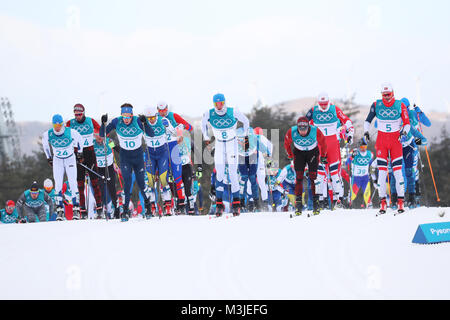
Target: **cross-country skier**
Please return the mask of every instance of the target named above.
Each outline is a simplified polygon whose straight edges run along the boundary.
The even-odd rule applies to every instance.
[[[66,127],[70,127],[79,132],[82,138],[83,154],[83,164],[95,172],[98,172],[97,161],[93,146],[94,138],[94,132],[99,130],[100,126],[94,119],[85,116],[85,107],[79,103],[74,106],[73,110],[75,118],[72,119],[66,122]],[[86,174],[86,172],[89,176],[94,193],[95,201],[97,205],[96,210],[98,216],[103,216],[104,214],[102,207],[101,194],[98,177],[92,172],[88,170],[84,167],[78,164],[77,167],[77,181],[80,200],[80,207],[81,217],[85,220],[88,216],[86,209],[84,190]]]
[[[123,176],[124,184],[124,193],[125,199],[123,209],[121,216],[122,221],[128,221],[130,216],[129,211],[129,207],[131,195],[132,177],[132,173],[135,172],[136,180],[144,200],[146,212],[151,212],[150,200],[149,199],[150,191],[145,182],[145,166],[143,154],[142,143],[144,131],[149,136],[154,136],[153,130],[148,126],[146,116],[142,115],[138,117],[133,115],[133,105],[126,103],[121,106],[121,116],[115,118],[107,125],[108,118],[106,114],[101,117],[102,124],[100,130],[100,136],[104,137],[114,130],[118,136],[120,148],[120,168]]]
[[[404,182],[402,172],[402,166],[403,152],[400,140],[402,135],[407,135],[410,130],[410,125],[407,107],[399,100],[395,100],[394,91],[390,84],[383,84],[381,90],[382,99],[378,100],[372,104],[370,111],[364,124],[364,135],[367,141],[370,139],[369,130],[372,120],[376,117],[378,134],[375,146],[377,159],[379,189],[380,203],[380,214],[386,213],[387,204],[386,199],[386,184],[388,161],[388,155],[392,160],[392,165],[393,171],[396,181],[396,187],[398,194],[398,213],[404,212]]]
[[[367,149],[367,143],[365,139],[366,138],[362,138],[358,149],[353,150],[351,161],[351,171],[352,183],[350,184],[351,192],[351,204],[357,198],[359,190],[361,190],[364,200],[366,207],[368,206],[370,198],[370,184],[369,181],[370,167],[374,159],[371,151]],[[366,195],[366,191],[369,192],[369,197],[364,197]]]
[[[194,173],[191,156],[191,152],[194,151],[194,144],[190,138],[191,137],[183,137],[183,141],[179,145],[180,154],[182,166],[182,178],[185,190],[185,195],[187,199],[187,204],[186,208],[189,215],[195,215],[195,210],[196,196],[192,193],[193,188],[194,178],[199,175],[201,178],[202,170],[202,166],[200,165],[197,166],[197,171]]]
[[[241,209],[251,212],[260,209],[259,197],[259,193],[257,181],[258,157],[257,138],[253,131],[253,128],[249,128],[245,133],[242,127],[237,129],[238,148],[239,158],[239,163],[238,168],[241,179],[240,180],[240,193]],[[248,183],[250,183],[252,201],[251,202],[248,196],[246,204],[246,196]]]
[[[257,136],[258,163],[257,176],[257,181],[259,186],[261,199],[263,203],[263,209],[271,211],[268,205],[268,198],[269,192],[268,185],[266,182],[266,166],[265,155],[270,159],[272,157],[273,149],[273,143],[264,136],[262,128],[257,127],[254,128],[254,132]],[[267,162],[270,164],[270,161]]]
[[[296,125],[290,128],[287,132],[285,136],[284,146],[289,159],[293,159],[296,174],[295,189],[295,211],[296,215],[301,215],[303,206],[302,200],[303,190],[303,179],[306,165],[308,168],[308,173],[311,184],[313,199],[313,213],[318,215],[319,211],[318,196],[316,196],[316,188],[319,189],[318,185],[320,181],[316,181],[319,162],[319,156],[322,163],[326,163],[328,148],[324,135],[316,126],[310,125],[308,117],[299,117]]]
[[[48,205],[50,209],[49,211],[53,213],[54,205],[52,200],[49,196],[43,189],[39,189],[37,182],[34,181],[29,189],[22,194],[17,201],[17,209],[20,223],[31,222],[43,222],[48,220],[46,205]]]
[[[179,145],[177,141],[177,137],[172,134],[167,134],[167,143],[169,150],[169,167],[170,173],[173,178],[172,189],[173,193],[177,195],[177,207],[179,211],[184,211],[185,203],[185,196],[183,183],[182,176],[182,164],[179,151]],[[168,119],[171,125],[175,128],[179,127],[181,125],[186,131],[192,132],[193,128],[188,122],[179,115],[169,110],[168,104],[163,101],[157,104],[157,108],[160,116]]]
[[[19,217],[16,206],[15,202],[12,200],[8,200],[5,205],[5,208],[0,210],[0,222],[5,224],[16,223],[18,222],[18,217]]]
[[[158,112],[157,108],[150,107],[145,110],[146,124],[154,131],[152,136],[145,134],[144,137],[146,142],[148,154],[147,161],[147,173],[149,184],[152,189],[150,196],[151,206],[151,212],[146,212],[146,217],[149,218],[156,213],[156,203],[159,190],[155,189],[156,181],[159,178],[162,190],[162,198],[164,202],[165,214],[167,215],[171,215],[172,203],[172,197],[170,187],[168,183],[169,164],[169,149],[167,143],[169,135],[170,136],[176,135],[175,129],[166,118],[162,117]],[[175,143],[181,142],[181,137],[175,139]]]
[[[47,178],[47,179],[44,180],[43,187],[45,191],[50,197],[52,200],[54,204],[54,208],[56,207],[55,196],[56,196],[52,180]],[[55,221],[57,215],[55,211],[51,212],[49,211],[49,221]],[[48,211],[49,209],[50,211],[50,207],[48,207]]]
[[[417,130],[419,123],[417,118],[416,111],[412,108],[410,108],[410,101],[406,98],[402,98],[401,100],[404,105],[408,108],[408,114],[410,122],[410,130],[407,135],[402,136],[403,155],[404,169],[407,190],[408,194],[407,205],[410,208],[414,208],[416,205],[415,192],[416,194],[416,176],[415,172],[417,169],[415,161],[417,159],[416,154],[418,151],[418,145],[427,145],[427,140],[420,131]]]
[[[317,126],[325,137],[327,148],[327,164],[331,178],[332,187],[334,192],[333,199],[338,207],[342,206],[344,190],[342,181],[340,177],[341,165],[341,160],[340,147],[338,137],[338,129],[341,125],[345,127],[347,132],[347,139],[346,143],[351,144],[353,139],[354,129],[352,122],[342,111],[339,107],[331,103],[327,93],[321,93],[318,97],[318,104],[308,111],[306,116],[310,121],[311,124]],[[322,185],[322,188],[326,188],[326,169],[324,165],[319,165],[318,175],[318,179]]]
[[[423,165],[421,163],[419,164],[420,157],[420,153],[418,149],[414,153],[415,183],[415,202],[418,207],[420,203],[420,196],[421,194],[419,180],[419,165]],[[414,119],[418,119],[417,120],[416,130],[417,128],[421,134],[422,132],[422,124],[427,127],[431,127],[431,122],[426,115],[420,108],[420,107],[414,104],[415,105],[408,108],[415,110]],[[416,145],[420,145],[421,141],[416,139]],[[410,115],[411,120],[411,112]]]
[[[296,173],[294,164],[294,160],[290,160],[292,161],[282,169],[277,176],[275,182],[275,187],[281,186],[286,194],[290,204],[295,208],[296,206],[296,196],[295,192],[296,184]]]
[[[103,204],[105,204],[105,209],[108,202],[108,195],[111,200],[114,207],[114,218],[119,220],[120,216],[119,207],[117,199],[116,180],[116,174],[114,166],[114,151],[115,147],[114,142],[107,137],[105,142],[103,138],[99,135],[99,130],[94,130],[94,137],[93,146],[97,161],[98,173],[106,178],[110,178],[106,183],[103,179],[99,179],[99,187],[102,194]]]
[[[224,187],[222,184],[225,178],[225,166],[229,165],[229,179],[231,183],[231,192],[233,197],[232,204],[234,215],[240,215],[240,199],[239,194],[240,188],[238,174],[238,145],[236,135],[237,122],[239,121],[243,123],[244,132],[247,132],[249,127],[249,121],[247,117],[235,108],[227,107],[224,94],[219,93],[213,96],[214,107],[205,113],[202,120],[202,131],[204,139],[207,145],[210,143],[210,137],[208,134],[208,123],[211,127],[216,140],[215,145],[214,162],[217,175],[216,182],[216,215],[221,216],[224,209],[222,196],[223,196]]]
[[[81,135],[75,130],[64,126],[64,122],[61,115],[57,114],[52,117],[53,128],[43,133],[42,140],[43,148],[49,163],[53,169],[53,178],[55,182],[55,201],[58,221],[64,220],[64,214],[63,195],[62,191],[64,178],[64,173],[66,173],[68,180],[72,197],[73,209],[73,219],[80,219],[79,196],[77,182],[77,171],[76,164],[83,161],[83,148]]]

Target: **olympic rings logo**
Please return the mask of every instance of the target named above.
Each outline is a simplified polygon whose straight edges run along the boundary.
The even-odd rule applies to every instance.
[[[35,208],[40,206],[42,205],[42,201],[40,200],[30,200],[32,201],[27,201],[27,206]]]
[[[71,141],[67,138],[62,138],[64,139],[52,140],[51,144],[53,145],[51,146],[58,147],[64,147],[69,145]]]
[[[315,141],[309,138],[307,139],[301,139],[295,140],[295,144],[302,146],[308,146],[314,144]]]
[[[153,128],[154,134],[156,135],[160,135],[164,133],[164,129],[161,127],[155,127],[157,128]]]
[[[370,160],[370,159],[363,158],[359,158],[357,161],[357,163],[361,165],[365,165],[369,164]]]
[[[228,127],[233,124],[233,120],[231,119],[214,119],[212,123],[215,127],[219,128]]]
[[[138,131],[138,129],[134,127],[127,128],[123,127],[125,128],[121,128],[119,131],[121,134],[126,136],[135,135]]]
[[[396,110],[382,109],[379,113],[382,117],[389,118],[393,118],[399,115],[399,112]]]
[[[333,119],[333,114],[329,113],[317,113],[315,117],[316,117],[316,119],[322,122],[324,122],[329,121]]]
[[[91,126],[87,124],[85,124],[81,125],[75,126],[75,130],[77,130],[81,135],[86,134],[91,132],[92,130]]]

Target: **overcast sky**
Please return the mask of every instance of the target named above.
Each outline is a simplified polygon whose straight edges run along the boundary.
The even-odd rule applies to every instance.
[[[97,118],[104,112],[117,117],[121,103],[128,102],[133,104],[137,113],[161,100],[167,101],[175,112],[198,116],[212,106],[212,97],[217,91],[225,94],[228,104],[247,113],[258,98],[269,105],[298,98],[315,96],[325,90],[331,97],[342,98],[356,92],[356,102],[368,105],[380,96],[380,87],[383,82],[391,82],[398,98],[405,96],[412,101],[421,103],[424,110],[450,111],[450,0],[413,1],[335,1],[195,0],[191,1],[107,0],[72,1],[64,0],[0,1],[0,96],[8,97],[13,104],[17,121],[30,120],[50,121],[53,114],[60,113],[66,118],[73,116],[73,105],[79,102],[85,104],[87,115]]]

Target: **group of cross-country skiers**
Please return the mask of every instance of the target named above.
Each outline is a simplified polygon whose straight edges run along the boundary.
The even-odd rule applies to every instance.
[[[420,109],[405,98],[397,101],[391,84],[382,84],[381,98],[372,104],[366,119],[361,140],[353,141],[354,127],[350,118],[323,93],[318,96],[317,103],[285,133],[284,148],[290,163],[282,169],[273,167],[273,143],[265,137],[262,127],[251,128],[247,116],[226,104],[225,95],[218,93],[213,96],[213,107],[203,114],[201,129],[206,148],[213,153],[214,165],[209,193],[212,204],[208,213],[220,217],[225,211],[237,216],[242,212],[265,211],[293,211],[300,216],[305,209],[316,215],[323,209],[350,208],[358,195],[363,196],[363,206],[371,208],[373,193],[370,188],[371,180],[380,197],[379,214],[386,213],[389,201],[393,209],[400,213],[404,212],[406,206],[412,208],[420,204],[418,146],[428,143],[421,131],[421,125],[430,126],[430,121]],[[119,116],[110,120],[106,114],[101,116],[100,123],[86,115],[83,104],[74,105],[74,118],[66,122],[59,113],[52,117],[52,128],[42,134],[43,149],[53,172],[53,180],[46,179],[42,189],[36,181],[15,202],[9,199],[1,213],[1,223],[18,223],[87,218],[128,220],[136,211],[131,201],[134,183],[139,187],[139,215],[148,219],[155,216],[179,214],[198,215],[203,206],[201,185],[199,181],[202,176],[202,163],[194,166],[191,154],[197,148],[189,136],[195,128],[179,115],[170,111],[167,103],[161,102],[155,107],[146,108],[142,114],[135,115],[132,104],[122,104]],[[373,121],[377,132],[374,155],[367,147],[371,137],[369,130]],[[341,139],[347,151],[346,157],[341,157]],[[349,184],[349,194],[344,194],[344,180]],[[114,131],[117,137],[118,146],[110,136]],[[348,146],[355,143],[357,147],[349,150]],[[115,187],[119,181],[120,191]],[[67,212],[70,205],[70,219]]]

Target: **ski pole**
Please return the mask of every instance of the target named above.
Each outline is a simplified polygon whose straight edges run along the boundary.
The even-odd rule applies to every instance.
[[[90,172],[94,174],[103,180],[107,180],[105,176],[103,175],[101,175],[96,172],[88,167],[81,163],[77,163],[86,169]],[[109,178],[108,179],[109,181]]]
[[[105,188],[104,198],[105,204],[104,202],[105,219],[108,220],[109,220],[107,209],[108,198],[107,193],[108,195],[108,183],[107,181],[110,181],[108,164],[107,157],[107,140],[106,131],[105,129],[104,136],[104,142],[105,162],[105,168],[106,180],[105,182],[104,180]]]
[[[430,172],[432,177],[432,179],[434,186],[437,199],[437,202],[440,202],[440,200],[436,185],[434,176],[433,172],[429,155],[427,148],[427,146],[423,146],[425,147],[425,151],[427,156],[428,163],[430,168]],[[417,113],[419,124],[420,131],[422,134],[422,126],[421,126],[419,113]]]

